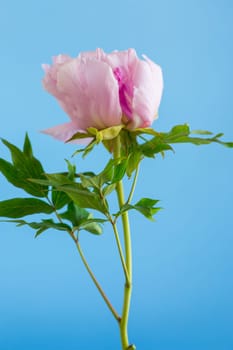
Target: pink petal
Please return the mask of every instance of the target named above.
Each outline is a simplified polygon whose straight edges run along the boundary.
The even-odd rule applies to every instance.
[[[119,96],[121,107],[127,123],[127,118],[129,128],[143,127],[147,127],[151,125],[153,121],[157,116],[158,110],[163,88],[163,84],[162,73],[160,67],[144,56],[145,61],[140,60],[137,56],[135,50],[129,49],[129,50],[120,52],[116,51],[107,56],[108,61],[112,68],[119,85]]]

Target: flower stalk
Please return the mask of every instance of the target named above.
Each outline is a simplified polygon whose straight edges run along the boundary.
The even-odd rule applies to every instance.
[[[74,241],[80,256],[83,263],[91,278],[95,285],[105,302],[111,312],[116,320],[118,321],[116,322],[120,322],[121,319],[117,312],[109,300],[98,281],[97,280],[88,263],[81,248],[78,238],[71,232],[71,236]]]
[[[122,222],[124,238],[125,258],[126,265],[127,271],[127,278],[125,279],[124,294],[122,313],[120,324],[120,334],[121,336],[122,350],[134,349],[130,344],[129,346],[128,333],[128,324],[130,305],[131,301],[132,289],[132,255],[131,238],[130,227],[128,213],[127,211],[122,213],[121,218],[122,216]],[[117,183],[116,189],[118,200],[120,210],[125,203],[123,182],[122,180]],[[120,158],[121,154],[121,145],[120,138],[119,135],[116,139],[114,147],[114,159]],[[134,182],[134,188],[136,182]]]

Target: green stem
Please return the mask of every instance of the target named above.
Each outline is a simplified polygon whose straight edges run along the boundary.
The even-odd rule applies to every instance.
[[[126,204],[129,204],[131,202],[135,189],[137,181],[139,170],[139,165],[138,165],[135,171],[135,173],[132,185],[128,198],[126,202]]]
[[[97,280],[88,263],[80,246],[78,238],[76,237],[73,230],[72,231],[68,231],[69,234],[75,243],[76,246],[80,255],[81,259],[89,274],[92,280],[100,293],[111,312],[119,324],[121,319],[120,317],[109,300],[98,281]],[[55,207],[54,208],[55,214],[60,223],[64,223],[63,222]],[[49,198],[47,196],[47,200],[52,204]]]
[[[129,344],[128,335],[128,322],[130,306],[132,290],[132,259],[131,238],[129,220],[128,215],[128,211],[121,214],[122,220],[124,236],[125,256],[126,267],[128,274],[128,279],[125,280],[124,295],[122,314],[120,325],[120,331],[122,347],[122,350],[126,350],[132,348]],[[116,190],[118,198],[119,207],[121,208],[125,203],[124,194],[123,182],[119,181],[116,186]],[[121,145],[119,135],[116,139],[114,150],[114,158],[116,159],[121,156]]]
[[[120,257],[124,272],[125,276],[125,278],[128,284],[130,281],[128,271],[126,265],[125,258],[124,260],[124,255],[122,250],[121,243],[120,241],[118,232],[117,227],[115,222],[111,220],[111,222],[113,229],[117,245]]]
[[[117,321],[119,324],[121,319],[117,312],[112,305],[102,288],[97,280],[88,263],[85,257],[78,240],[75,236],[73,232],[71,234],[72,239],[74,240],[79,253],[82,261],[90,276],[95,285],[100,293],[104,300],[114,317]]]

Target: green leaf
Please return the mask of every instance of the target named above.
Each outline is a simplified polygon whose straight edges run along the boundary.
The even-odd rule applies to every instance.
[[[137,206],[151,208],[159,202],[159,200],[157,200],[149,198],[143,198],[141,199],[134,205]]]
[[[46,194],[48,189],[47,186],[40,186],[32,184],[30,180],[26,178],[26,175],[12,165],[12,164],[1,158],[0,159],[0,170],[7,180],[8,181],[16,187],[20,188],[26,191],[26,192],[39,197],[45,197]]]
[[[52,186],[57,186],[67,184],[73,184],[74,182],[75,181],[71,180],[69,173],[55,173],[47,174],[45,173],[44,175],[47,180],[43,179],[29,179],[31,182],[43,185]]]
[[[38,159],[33,156],[31,144],[27,134],[26,135],[24,143],[23,152],[18,148],[14,145],[10,143],[6,140],[2,139],[3,144],[8,148],[11,154],[12,164],[8,162],[3,159],[0,160],[0,170],[9,182],[15,186],[21,188],[28,193],[37,197],[47,197],[48,187],[40,184],[36,184],[29,181],[29,178],[44,178],[44,170],[41,164]]]
[[[41,200],[34,198],[14,198],[8,200],[0,201],[0,216],[4,217],[15,218],[23,217],[24,216],[38,213],[42,213],[51,214],[54,210],[54,208],[45,202]]]
[[[117,163],[119,161],[113,160],[115,159],[110,159],[104,169],[99,175],[100,181],[100,186],[103,186],[103,184],[109,183],[111,182],[114,175],[114,167]]]
[[[203,130],[195,130],[191,132],[189,127],[186,123],[182,125],[177,125],[172,128],[168,133],[157,133],[152,139],[141,144],[140,148],[143,154],[148,157],[154,157],[155,154],[160,153],[163,155],[164,151],[173,150],[170,144],[181,143],[190,143],[196,145],[201,145],[213,143],[218,143],[224,146],[232,148],[233,146],[233,142],[224,142],[219,139],[223,136],[222,132],[211,137],[199,137],[193,136],[195,137],[189,136],[193,134],[204,136],[213,134],[209,131]]]
[[[102,193],[105,198],[107,196],[114,191],[116,187],[116,183],[108,185],[107,185],[103,188]]]
[[[36,233],[35,238],[39,235],[46,230],[51,228],[54,229],[61,231],[66,231],[70,232],[72,229],[70,226],[64,223],[57,223],[55,222],[51,219],[47,220],[43,220],[40,222],[27,222],[24,220],[5,220],[5,222],[11,222],[17,224],[17,226],[22,226],[26,225],[36,230]]]
[[[89,208],[94,209],[101,212],[105,214],[106,212],[106,207],[99,195],[84,188],[79,184],[75,184],[71,185],[57,186],[58,190],[64,191],[74,202],[76,204],[80,207],[83,208]]]
[[[80,179],[83,187],[86,188],[91,187],[99,189],[101,187],[100,182],[100,177],[98,175],[92,176],[86,176],[82,174],[80,174]]]
[[[160,134],[152,128],[135,128],[137,129],[133,129],[130,131],[138,135],[145,134],[156,136],[157,136]]]
[[[155,205],[160,201],[148,198],[143,198],[137,202],[133,207],[147,218],[153,221],[154,221],[153,215],[154,215],[162,208],[158,207],[155,207]]]
[[[86,176],[82,174],[79,175],[81,180],[82,185],[86,188],[91,187],[95,188],[99,190],[101,189],[101,188],[104,184],[115,183],[121,180],[123,177],[126,171],[127,163],[127,159],[110,159],[103,171],[100,174],[92,176]]]
[[[72,165],[70,161],[65,159],[66,163],[67,163],[68,171],[68,177],[71,181],[75,181],[74,180],[76,176],[76,167],[73,163]]]
[[[28,178],[28,180],[30,183],[39,184],[45,186],[51,186],[51,182],[48,180],[42,179],[38,179]]]
[[[74,202],[70,202],[67,207],[67,209],[64,213],[60,214],[61,218],[67,220],[71,222],[74,227],[79,227],[82,222],[88,219],[89,215],[89,212],[83,208],[81,208],[73,203]]]
[[[35,238],[40,234],[46,230],[49,229],[54,229],[60,231],[65,231],[69,232],[73,229],[68,225],[64,223],[56,222],[55,222],[51,219],[47,219],[49,220],[42,220],[41,224],[40,222],[40,227],[37,231],[35,237]]]
[[[79,230],[79,231],[83,229],[94,234],[100,234],[102,233],[102,229],[100,225],[97,223],[102,223],[106,221],[107,220],[101,219],[97,219],[93,218],[92,214],[87,211],[86,209],[78,207],[78,206],[73,203],[70,203],[67,208],[67,211],[61,214],[62,219],[64,219],[70,221],[75,229]]]
[[[98,235],[102,234],[102,228],[97,222],[93,221],[86,220],[88,221],[84,222],[80,225],[80,229],[86,230],[87,231],[93,234]]]
[[[220,138],[224,135],[223,133],[219,133],[210,138],[200,137],[190,137],[191,134],[209,135],[213,134],[209,131],[203,130],[195,130],[191,132],[187,124],[183,124],[185,125],[178,125],[172,128],[170,132],[168,133],[162,133],[161,132],[160,137],[162,137],[165,142],[170,143],[190,143],[196,145],[203,145],[213,143],[218,143],[224,146],[232,148],[233,146],[233,142],[224,142],[218,139]]]
[[[188,124],[184,124],[182,125],[177,125],[172,128],[168,133],[160,133],[159,137],[163,136],[162,137],[168,143],[178,139],[182,137],[187,136],[190,134],[190,130]]]
[[[23,148],[23,152],[25,155],[26,156],[29,158],[33,158],[33,152],[30,140],[27,133],[26,132]]]
[[[60,191],[53,187],[52,190],[52,200],[54,207],[58,210],[62,208],[70,202],[71,200],[67,194],[61,191]]]
[[[114,174],[111,182],[113,183],[117,183],[117,182],[121,181],[121,180],[124,176],[126,172],[128,161],[128,159],[125,159],[121,160],[119,164],[115,165],[114,170]]]
[[[142,214],[147,218],[152,221],[154,221],[153,215],[155,215],[158,211],[162,209],[163,208],[157,207],[154,206],[160,201],[148,198],[142,198],[142,199],[138,201],[135,205],[127,204],[127,203],[121,207],[121,210],[117,213],[114,215],[118,217],[118,216],[127,211],[134,209],[141,213]]]
[[[48,180],[50,184],[50,185],[55,186],[64,185],[68,184],[73,185],[71,184],[75,183],[66,176],[59,173],[56,173],[48,174],[46,172],[45,176]]]
[[[123,128],[120,134],[121,142],[121,156],[127,158],[128,158],[131,153],[133,153],[138,149],[137,134],[131,131],[124,129]]]
[[[192,134],[207,135],[212,135],[213,133],[209,131],[205,130],[192,130],[191,133]]]
[[[126,172],[128,177],[131,177],[132,174],[136,169],[139,165],[143,158],[143,154],[142,150],[138,147],[134,152],[130,153],[127,164]]]
[[[169,144],[161,142],[161,140],[156,137],[148,141],[141,145],[140,150],[141,152],[144,156],[154,158],[154,155],[158,153],[161,153],[165,151],[172,150],[173,152],[173,149]]]

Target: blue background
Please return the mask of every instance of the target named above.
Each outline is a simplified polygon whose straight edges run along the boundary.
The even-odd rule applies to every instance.
[[[80,1],[64,0],[53,1],[0,0],[0,67],[1,73],[0,136],[21,146],[26,130],[30,134],[37,157],[42,160],[48,172],[64,171],[64,158],[69,158],[75,147],[62,144],[37,131],[64,122],[67,118],[54,99],[43,91],[41,63],[50,63],[53,55],[65,53],[75,56],[81,51],[103,48],[107,52],[135,47],[140,56],[143,52],[163,67],[165,86],[159,120],[152,125],[159,131],[167,131],[175,124],[188,122],[192,129],[202,128],[225,133],[225,140],[233,140],[233,103],[232,92],[233,70],[233,2],[229,0],[193,0],[133,1],[129,0],[109,1]],[[157,223],[152,223],[132,213],[134,265],[134,288],[129,330],[131,339],[139,350],[233,350],[233,275],[232,185],[233,163],[233,151],[216,145],[197,147],[190,145],[176,145],[176,155],[170,153],[163,159],[144,161],[134,200],[147,196],[160,199],[164,210],[157,215]],[[34,240],[32,230],[1,223],[0,228],[0,350],[35,350],[120,349],[117,326],[91,282],[69,237],[51,230]],[[116,307],[120,310],[122,297],[123,278],[111,230],[108,226],[101,238],[83,233],[81,241],[91,265]],[[103,149],[99,148],[84,161],[76,157],[77,166],[80,171],[90,169],[99,170],[106,160]],[[5,199],[22,194],[0,177],[0,198]],[[0,156],[9,157],[6,149],[1,145]]]

